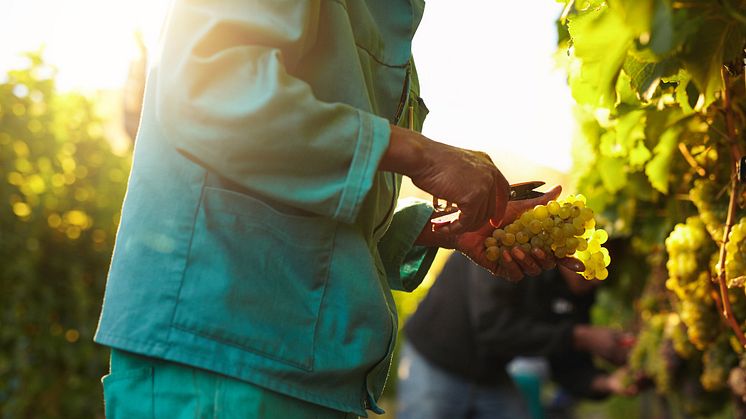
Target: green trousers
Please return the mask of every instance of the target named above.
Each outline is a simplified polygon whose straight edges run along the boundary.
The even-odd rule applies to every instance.
[[[111,419],[222,419],[230,418],[243,419],[340,419],[357,418],[357,416],[310,403],[261,388],[252,384],[208,371],[162,360],[137,355],[112,349],[110,373],[103,378],[106,418]]]

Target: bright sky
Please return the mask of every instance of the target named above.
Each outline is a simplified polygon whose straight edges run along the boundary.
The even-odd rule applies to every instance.
[[[570,147],[573,128],[572,102],[561,71],[555,71],[552,57],[556,39],[554,19],[560,12],[560,5],[551,0],[525,2],[485,0],[429,0],[414,46],[422,88],[422,95],[431,111],[425,126],[425,135],[440,141],[489,152],[497,162],[521,160],[567,172],[571,166]],[[116,88],[124,82],[129,61],[137,52],[132,31],[140,27],[151,47],[155,43],[168,0],[3,0],[3,11],[0,21],[0,75],[6,68],[18,66],[17,52],[36,49],[44,43],[47,60],[59,67],[59,85],[66,89]]]
[[[477,0],[445,1],[429,0],[427,4],[423,21],[415,37],[413,48],[421,83],[421,93],[430,111],[423,133],[431,138],[463,147],[487,151],[498,165],[515,161],[515,157],[567,173],[571,166],[570,146],[574,128],[572,109],[573,102],[562,71],[555,69],[553,58],[557,39],[554,21],[561,11],[561,5],[551,0],[511,1]]]
[[[80,89],[111,88],[120,86],[126,78],[129,62],[138,53],[133,32],[137,29],[142,31],[147,41],[152,44],[157,40],[161,21],[169,0],[2,0],[3,6],[0,15],[0,65],[0,71],[18,65],[18,52],[38,49],[41,45],[45,45],[45,58],[59,68],[58,85],[64,89]]]

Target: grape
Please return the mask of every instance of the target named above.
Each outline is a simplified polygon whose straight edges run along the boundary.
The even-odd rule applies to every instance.
[[[651,378],[655,383],[657,390],[668,391],[671,387],[675,364],[669,358],[667,349],[671,344],[668,340],[666,334],[670,321],[670,315],[663,313],[657,313],[648,318],[637,336],[635,344],[630,351],[628,365],[634,375],[641,374]]]
[[[540,205],[539,205],[534,208],[534,217],[538,220],[543,220],[548,218],[549,216],[549,212],[546,206]]]
[[[608,238],[608,234],[602,230],[596,230],[593,210],[587,207],[585,199],[582,195],[572,195],[562,200],[553,200],[544,205],[538,205],[520,215],[517,220],[501,229],[495,229],[491,237],[486,239],[484,244],[487,249],[487,258],[495,262],[504,249],[509,250],[517,246],[526,252],[537,248],[558,258],[571,256],[579,259],[586,264],[586,270],[581,274],[588,279],[607,279],[610,260],[608,250],[601,246]]]
[[[706,350],[717,338],[720,330],[712,325],[720,323],[719,314],[710,294],[713,289],[710,271],[711,259],[717,251],[717,247],[708,234],[706,227],[701,218],[695,216],[687,218],[686,222],[677,224],[665,241],[668,258],[666,266],[670,278],[666,282],[666,287],[676,295],[679,301],[680,321],[684,323],[689,340],[698,350]],[[708,385],[713,384],[708,381]]]
[[[726,220],[728,199],[727,194],[722,194],[716,182],[709,179],[698,179],[694,181],[694,185],[689,194],[692,201],[697,208],[700,216],[712,238],[717,241],[721,241],[723,237],[724,225]]]
[[[743,287],[744,280],[743,276],[746,275],[746,217],[741,219],[738,223],[734,225],[729,235],[729,239],[726,248],[726,258],[725,265],[726,277],[729,286],[739,286]]]
[[[556,201],[550,201],[546,206],[547,209],[549,214],[554,215],[558,215],[560,207],[559,203]]]
[[[700,377],[700,381],[704,389],[708,391],[716,391],[724,388],[727,383],[731,369],[737,364],[737,357],[730,346],[727,335],[722,335],[717,341],[706,349],[702,357],[703,369]]]
[[[499,251],[497,246],[491,246],[489,247],[488,247],[485,254],[487,259],[493,262],[497,260],[499,255]]]

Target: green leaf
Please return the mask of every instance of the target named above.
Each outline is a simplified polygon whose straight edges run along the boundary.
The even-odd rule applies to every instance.
[[[620,113],[628,112],[631,109],[639,109],[643,104],[637,91],[633,88],[630,76],[624,71],[619,73],[616,85],[617,102],[615,112]]]
[[[601,156],[598,161],[597,168],[604,186],[612,194],[618,191],[625,186],[627,179],[627,175],[625,162],[624,158]]]
[[[652,157],[652,153],[645,146],[644,141],[639,141],[635,147],[631,150],[629,154],[629,158],[630,164],[633,169],[638,169],[642,168],[645,163]]]
[[[609,7],[615,11],[623,20],[625,24],[637,34],[649,32],[651,21],[653,14],[653,0],[637,0],[633,1],[625,0],[608,0]]]
[[[644,119],[646,111],[640,110],[627,112],[612,121],[615,125],[601,136],[599,149],[602,155],[610,157],[620,157],[627,158],[632,150],[636,147],[639,142],[643,141],[645,137],[644,130],[645,124]]]
[[[663,67],[657,63],[644,63],[637,60],[631,55],[624,60],[623,68],[626,73],[630,77],[631,85],[635,90],[639,98],[647,102],[651,99],[658,85],[663,74]]]
[[[664,56],[673,51],[680,41],[677,36],[674,26],[674,15],[670,3],[664,0],[655,0],[653,16],[651,24],[650,37],[650,41],[647,46],[653,53],[659,56]]]
[[[686,69],[690,73],[695,84],[704,95],[705,100],[704,104],[705,108],[714,101],[723,88],[723,82],[721,74],[721,69],[724,63],[724,54],[727,49],[732,55],[733,46],[741,37],[741,30],[735,25],[719,17],[712,17],[703,20],[698,31],[690,36],[685,46],[685,50],[681,57]]]
[[[571,74],[571,83],[573,87],[573,95],[579,103],[612,107],[616,101],[615,84],[628,50],[632,43],[633,33],[619,15],[605,6],[601,6],[569,18],[568,27],[573,40],[574,56],[582,61],[582,65],[578,74]]]
[[[672,127],[662,134],[658,143],[654,149],[654,156],[646,166],[645,171],[652,186],[657,190],[665,194],[668,192],[671,159],[678,143],[679,132],[679,128]]]
[[[675,61],[671,59],[666,59],[659,62],[645,62],[638,60],[634,55],[628,55],[625,60],[623,66],[623,70],[630,78],[630,82],[638,98],[646,102],[650,101],[654,94],[663,77],[675,73],[677,69]]]

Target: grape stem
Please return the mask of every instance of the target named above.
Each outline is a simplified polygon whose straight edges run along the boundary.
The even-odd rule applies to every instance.
[[[700,176],[705,177],[706,173],[705,169],[700,166],[689,151],[685,144],[680,142],[678,145],[680,151],[686,161]]]
[[[724,82],[723,97],[723,109],[725,116],[728,133],[728,140],[731,152],[731,182],[729,203],[723,238],[721,245],[718,265],[717,280],[720,290],[720,298],[722,305],[718,304],[721,312],[728,324],[733,330],[741,345],[746,348],[746,338],[732,311],[730,301],[727,294],[728,290],[725,275],[725,262],[727,254],[726,246],[729,240],[729,235],[733,225],[736,206],[736,199],[738,187],[738,181],[736,175],[736,162],[741,159],[742,153],[736,141],[736,130],[733,118],[733,112],[731,108],[729,86],[729,73],[722,67],[721,72]]]

